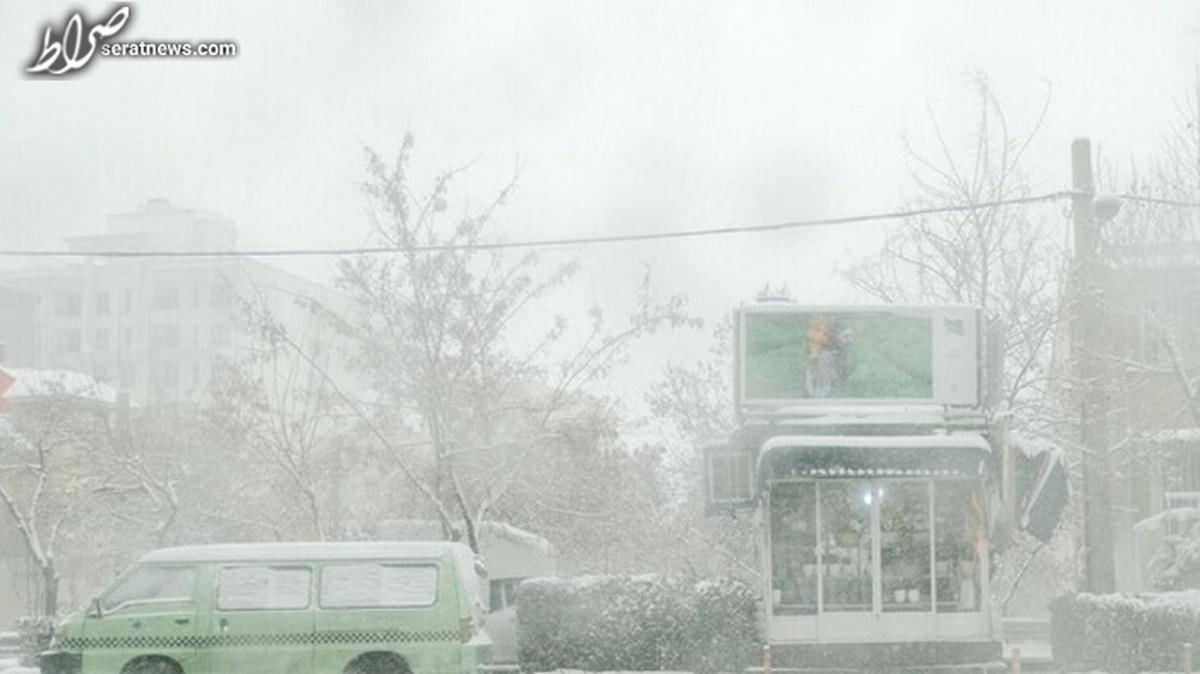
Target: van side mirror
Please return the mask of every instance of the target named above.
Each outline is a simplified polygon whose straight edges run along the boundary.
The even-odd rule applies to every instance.
[[[90,604],[88,613],[88,617],[101,618],[103,617],[103,612],[98,598],[93,598]]]

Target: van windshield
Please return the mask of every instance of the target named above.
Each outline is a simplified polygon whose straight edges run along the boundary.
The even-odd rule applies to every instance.
[[[195,585],[195,570],[189,567],[167,567],[145,566],[137,568],[102,597],[100,605],[102,611],[109,612],[117,609],[126,604],[137,602],[162,601],[190,601],[193,597]]]

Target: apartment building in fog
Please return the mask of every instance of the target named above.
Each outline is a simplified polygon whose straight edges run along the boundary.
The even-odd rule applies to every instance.
[[[0,303],[4,308],[0,323],[0,342],[5,344],[5,363],[15,367],[67,370],[91,375],[115,388],[129,392],[134,401],[197,400],[206,392],[217,359],[238,360],[251,345],[243,330],[246,301],[266,307],[304,347],[315,347],[323,328],[314,320],[313,299],[329,310],[340,301],[328,288],[256,260],[238,256],[91,256],[87,253],[126,252],[228,253],[235,250],[237,232],[232,221],[207,211],[178,208],[161,199],[153,199],[132,212],[108,216],[105,233],[65,239],[67,250],[82,256],[49,263],[43,258],[21,270],[0,272]]]

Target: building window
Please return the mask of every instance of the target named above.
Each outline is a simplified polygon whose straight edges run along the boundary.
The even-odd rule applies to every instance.
[[[157,362],[154,366],[154,388],[160,391],[167,392],[177,392],[179,389],[179,366],[177,362],[168,359]]]
[[[58,317],[77,317],[81,315],[81,297],[79,293],[63,293],[56,296],[55,301],[55,315]]]
[[[157,311],[170,310],[174,310],[179,308],[179,291],[178,287],[171,285],[155,286],[152,303],[152,308]]]
[[[1164,335],[1161,326],[1158,321],[1143,317],[1138,322],[1138,336],[1137,355],[1146,365],[1161,365],[1168,364],[1167,355],[1162,347]]]
[[[95,296],[95,314],[98,316],[106,316],[110,314],[110,295],[108,291],[98,291]]]
[[[94,347],[96,351],[104,352],[110,350],[109,331],[107,328],[103,328],[95,330],[94,341]]]
[[[119,384],[122,388],[129,389],[134,389],[137,385],[137,367],[131,364],[124,364],[120,367],[119,374]]]
[[[1165,483],[1166,492],[1200,492],[1200,448],[1195,443],[1183,442],[1177,442],[1168,444],[1164,453],[1166,458]]]
[[[1167,523],[1166,532],[1168,536],[1185,536],[1191,530],[1196,518],[1196,513],[1200,511],[1200,492],[1165,492],[1164,497],[1164,504],[1167,515]]]
[[[56,335],[55,349],[57,354],[62,355],[79,353],[82,345],[82,339],[81,330],[77,328],[69,328],[67,329],[59,330]]]
[[[176,348],[181,345],[179,324],[171,323],[154,324],[152,335],[151,347],[155,349]]]
[[[211,304],[213,308],[219,310],[227,310],[231,304],[230,299],[231,295],[230,290],[226,285],[217,285],[213,287]]]
[[[125,289],[127,290],[122,291],[121,310],[123,314],[131,314],[133,311],[133,294],[132,290]]]
[[[124,348],[129,349],[133,347],[133,331],[131,327],[124,327],[122,330],[122,343]]]
[[[213,325],[212,330],[212,342],[214,347],[220,348],[229,346],[231,343],[231,329],[229,323],[218,323]]]

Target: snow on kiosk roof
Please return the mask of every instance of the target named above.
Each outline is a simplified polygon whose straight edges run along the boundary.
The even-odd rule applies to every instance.
[[[378,542],[294,542],[240,543],[188,546],[160,549],[146,554],[138,561],[145,562],[213,562],[321,560],[333,560],[397,558],[412,559],[416,558],[437,559],[449,556],[464,556],[471,560],[475,556],[465,544],[452,542],[402,542],[382,541]]]
[[[976,435],[926,435],[904,436],[851,436],[817,435],[807,436],[794,435],[774,437],[763,443],[764,454],[778,447],[839,447],[848,448],[859,447],[872,448],[884,451],[895,449],[971,450],[990,452],[990,446],[983,437]]]
[[[915,436],[778,436],[765,441],[759,454],[757,471],[760,493],[770,479],[802,475],[838,476],[843,475],[980,475],[992,449],[983,437],[976,435],[924,435]]]

